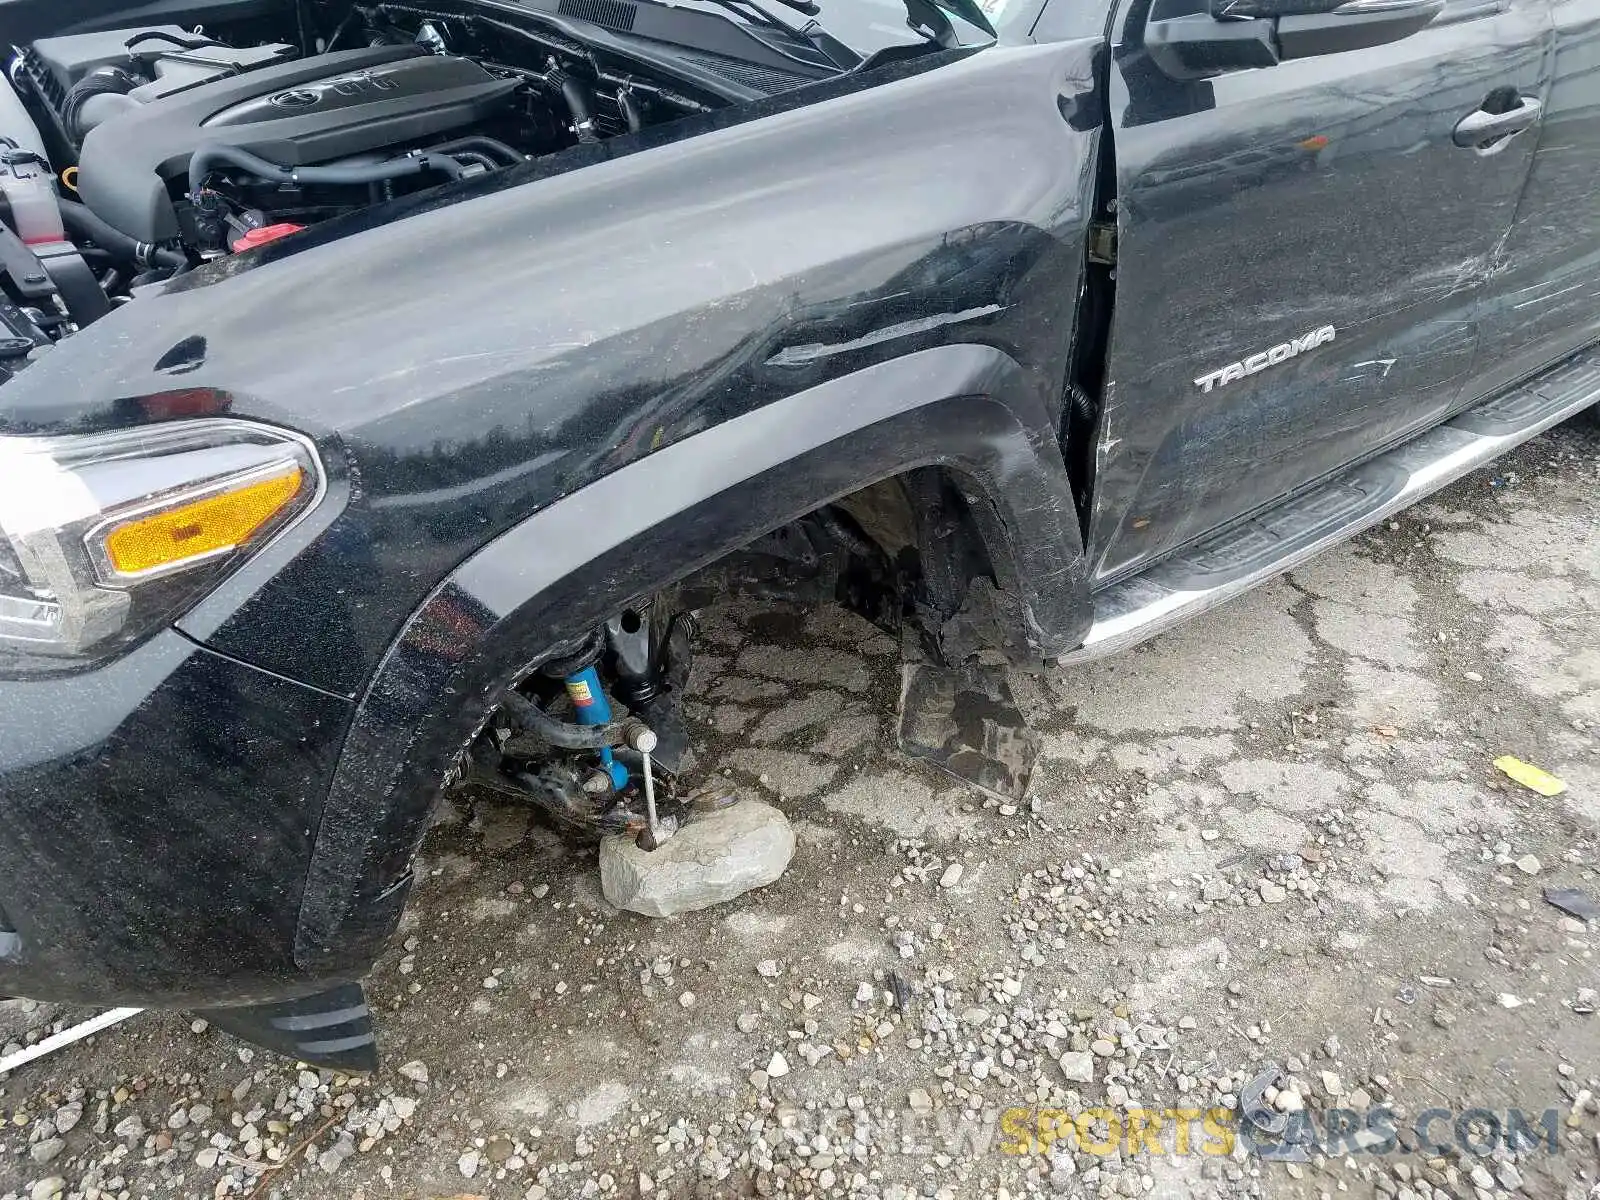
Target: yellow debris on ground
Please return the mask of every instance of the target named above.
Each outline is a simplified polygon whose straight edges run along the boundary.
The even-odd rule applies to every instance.
[[[1565,781],[1539,768],[1510,755],[1505,755],[1494,760],[1494,766],[1514,781],[1546,797],[1554,797],[1566,791],[1568,786]]]

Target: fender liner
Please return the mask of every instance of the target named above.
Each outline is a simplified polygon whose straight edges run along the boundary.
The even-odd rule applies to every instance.
[[[1075,503],[1050,416],[1051,406],[1015,361],[994,347],[961,343],[924,350],[818,385],[660,449],[551,504],[488,543],[448,576],[410,617],[371,678],[351,724],[316,840],[296,937],[296,960],[305,970],[365,969],[394,928],[411,885],[410,869],[440,782],[508,685],[539,651],[596,625],[607,615],[824,503],[917,466],[947,466],[988,510],[982,523],[996,572],[1022,597],[1019,637],[1042,661],[1079,645],[1092,618]]]

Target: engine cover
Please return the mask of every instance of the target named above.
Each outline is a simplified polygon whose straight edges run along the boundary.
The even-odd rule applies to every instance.
[[[477,122],[494,110],[519,84],[496,76],[468,58],[433,55],[407,44],[343,51],[265,68],[195,88],[111,118],[88,133],[81,149],[77,187],[83,202],[104,221],[141,242],[162,242],[180,235],[170,186],[185,178],[191,156],[202,144],[219,143],[240,147],[288,167],[322,163],[389,147],[410,147]]]

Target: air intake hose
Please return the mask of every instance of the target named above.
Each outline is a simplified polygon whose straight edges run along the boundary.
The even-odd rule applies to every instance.
[[[114,257],[143,266],[151,266],[178,269],[189,265],[189,260],[182,252],[140,242],[109,225],[83,205],[72,201],[62,200],[59,205],[63,225],[75,238],[91,241]]]
[[[461,178],[466,170],[462,163],[445,154],[423,153],[377,163],[321,166],[290,167],[275,163],[238,147],[209,143],[199,148],[191,157],[188,174],[190,200],[199,205],[206,177],[214,169],[224,163],[269,181],[335,185],[361,185],[419,174],[431,170],[446,174],[455,179]]]
[[[67,94],[62,104],[62,122],[70,136],[80,144],[89,131],[118,113],[139,107],[138,103],[127,94],[143,82],[119,67],[104,66],[89,73],[76,83]]]

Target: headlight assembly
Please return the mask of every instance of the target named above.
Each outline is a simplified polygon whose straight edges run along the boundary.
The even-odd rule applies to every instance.
[[[309,441],[281,430],[232,419],[183,421],[109,433],[47,437],[0,437],[0,672],[61,669],[109,657],[175,619],[237,564],[313,506],[324,488],[320,464]]]

